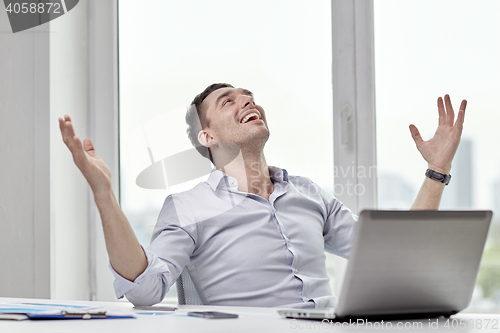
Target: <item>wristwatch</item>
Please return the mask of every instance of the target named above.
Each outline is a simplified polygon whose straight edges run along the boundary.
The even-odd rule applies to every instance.
[[[444,185],[448,185],[451,179],[451,175],[448,175],[440,173],[430,169],[427,169],[425,175],[426,176],[432,179],[440,182],[446,184]]]

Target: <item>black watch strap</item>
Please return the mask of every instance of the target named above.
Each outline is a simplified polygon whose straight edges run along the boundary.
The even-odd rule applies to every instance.
[[[430,169],[427,169],[425,175],[426,176],[432,179],[440,182],[446,184],[444,185],[448,185],[451,179],[451,175],[448,175],[440,173]]]

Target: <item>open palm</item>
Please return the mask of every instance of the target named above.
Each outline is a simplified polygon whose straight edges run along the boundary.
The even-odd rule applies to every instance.
[[[59,117],[59,124],[64,143],[65,143],[71,152],[75,163],[87,180],[92,189],[94,194],[111,189],[111,174],[109,168],[101,159],[96,156],[93,144],[91,140],[87,138],[82,142],[75,134],[71,120],[69,116],[65,115],[64,120]]]
[[[466,100],[462,101],[456,121],[454,120],[455,116],[449,95],[445,95],[443,104],[443,100],[440,96],[437,101],[439,116],[439,122],[438,127],[434,135],[430,140],[424,141],[415,125],[410,125],[410,131],[417,147],[420,152],[429,165],[429,169],[445,174],[449,174],[454,156],[459,145],[463,127],[466,104]]]

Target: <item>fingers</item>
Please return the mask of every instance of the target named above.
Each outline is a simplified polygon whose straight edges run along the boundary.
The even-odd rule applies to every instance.
[[[467,101],[466,100],[462,100],[461,105],[459,110],[466,112],[465,111],[467,105]]]
[[[466,100],[462,100],[461,105],[459,110],[462,112],[462,116],[461,123],[463,123],[464,122],[465,112],[467,104],[467,101]]]
[[[83,147],[84,151],[92,157],[95,157],[95,150],[92,141],[88,138],[86,138],[83,143]]]
[[[71,119],[68,115],[64,115],[64,120],[61,118],[59,118],[59,122],[60,128],[64,142],[72,153],[75,160],[80,160],[85,157],[84,154],[83,146],[80,139],[76,135],[72,124]]]
[[[63,134],[63,139],[74,136],[74,131],[72,127],[71,118],[67,115],[65,115],[64,118],[58,118],[61,132],[62,136]],[[73,131],[73,133],[70,132]]]
[[[60,129],[62,137],[63,137],[63,142],[65,139],[65,134],[66,128],[64,119],[60,118],[58,118],[59,124]]]
[[[464,121],[466,105],[467,105],[467,101],[465,100],[463,100],[461,104],[460,108],[455,125],[456,126],[461,130],[462,130]]]
[[[415,142],[417,146],[418,147],[423,141],[419,132],[419,131],[415,125],[411,124],[409,127],[412,137]]]
[[[63,123],[62,136],[63,134],[63,140],[71,151],[75,146],[75,142],[73,138],[76,136],[75,133],[71,120],[65,120]]]
[[[454,117],[455,117],[453,109],[450,98],[448,94],[446,94],[444,98],[446,109],[446,114],[447,112],[446,119],[446,125],[453,126],[454,122]]]
[[[439,116],[439,125],[445,125],[446,123],[446,114],[443,102],[443,100],[440,96],[437,101],[438,110]]]
[[[59,125],[61,133],[62,136],[64,132],[64,120],[62,118],[58,118]]]
[[[88,160],[84,150],[83,151],[83,146],[81,141],[77,136],[75,136],[71,139],[74,143],[73,149],[70,148],[70,149],[72,153],[75,164],[79,167],[82,172],[84,171],[87,164],[86,164]]]
[[[65,115],[64,118],[65,119],[59,118],[59,123],[61,132],[63,139],[63,140],[68,147],[71,148],[70,145],[72,145],[72,139],[75,135],[73,127],[71,121],[70,117],[67,115]]]

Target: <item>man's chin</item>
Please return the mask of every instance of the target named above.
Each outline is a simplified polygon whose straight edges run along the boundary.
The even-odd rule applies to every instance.
[[[263,150],[266,143],[267,143],[270,133],[266,130],[265,132],[259,133],[254,133],[254,135],[250,136],[245,139],[240,141],[239,144],[242,150],[249,150],[247,149],[256,150]]]
[[[267,141],[269,137],[270,133],[268,129],[266,127],[262,126],[263,127],[253,129],[253,130],[248,132],[246,136],[249,140],[263,140]]]

